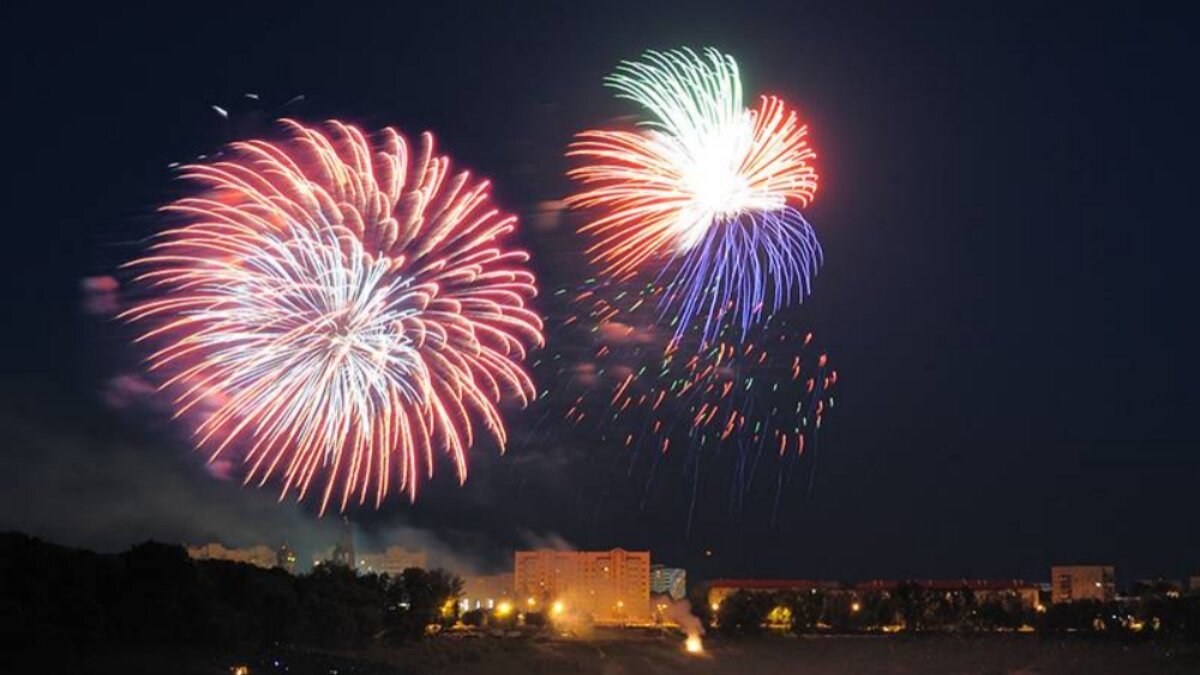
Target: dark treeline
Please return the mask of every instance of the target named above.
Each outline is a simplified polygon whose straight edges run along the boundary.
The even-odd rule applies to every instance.
[[[1047,634],[1082,633],[1132,639],[1174,638],[1200,641],[1200,594],[1172,595],[1151,592],[1110,602],[1084,600],[1037,608],[1024,605],[1016,594],[992,594],[980,598],[970,589],[934,592],[914,584],[902,584],[893,591],[868,591],[860,594],[818,591],[757,592],[740,590],[726,597],[712,613],[701,588],[693,597],[693,609],[704,622],[726,635],[758,633],[772,628],[797,633],[897,631],[978,632],[1029,630]]]
[[[295,576],[281,569],[264,569],[248,564],[214,560],[194,561],[181,546],[147,542],[116,555],[104,555],[49,544],[22,534],[0,533],[0,640],[25,648],[68,650],[77,654],[151,644],[227,648],[234,646],[253,648],[287,645],[320,648],[350,647],[376,642],[401,642],[420,638],[431,624],[453,620],[453,600],[461,590],[461,580],[440,570],[407,569],[397,578],[374,574],[360,575],[339,565],[321,565],[308,574]]]

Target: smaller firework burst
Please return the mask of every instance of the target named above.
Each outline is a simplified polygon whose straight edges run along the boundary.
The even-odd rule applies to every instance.
[[[679,341],[694,322],[702,324],[700,347],[707,347],[727,322],[736,323],[744,336],[753,324],[810,293],[810,280],[823,260],[820,245],[800,210],[814,198],[818,183],[806,127],[778,97],[764,95],[755,109],[745,107],[737,64],[732,57],[708,48],[700,55],[687,49],[665,52],[648,51],[640,61],[623,62],[606,81],[623,97],[637,102],[651,114],[641,131],[595,130],[580,133],[567,154],[585,162],[568,173],[585,187],[567,200],[572,206],[598,210],[600,214],[581,228],[594,238],[588,253],[610,278],[621,281],[639,274],[649,275],[664,289],[658,302],[661,315],[677,317],[675,337]]]

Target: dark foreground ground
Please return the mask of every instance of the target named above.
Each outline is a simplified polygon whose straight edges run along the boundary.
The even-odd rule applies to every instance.
[[[232,665],[247,664],[251,675],[559,675],[649,675],[675,673],[702,675],[961,675],[1195,675],[1200,673],[1200,645],[1128,644],[1090,639],[1044,638],[1032,635],[789,638],[776,636],[733,640],[707,639],[705,655],[695,656],[683,652],[681,637],[620,633],[596,635],[590,639],[472,638],[441,637],[417,645],[346,653],[292,653],[237,655],[147,653],[88,659],[83,663],[31,666],[13,672],[148,673],[230,675]]]

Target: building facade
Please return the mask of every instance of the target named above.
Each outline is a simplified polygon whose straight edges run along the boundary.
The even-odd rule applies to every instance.
[[[719,579],[711,581],[708,585],[707,599],[713,612],[718,611],[721,603],[729,596],[740,591],[767,593],[771,593],[787,591],[798,592],[809,592],[813,591],[832,592],[843,589],[842,585],[836,582],[824,581],[785,579]]]
[[[296,570],[297,557],[295,551],[285,543],[276,551],[276,566],[286,570],[290,573],[294,574]]]
[[[271,568],[276,566],[276,552],[269,547],[262,545],[244,548],[227,548],[216,542],[197,546],[187,546],[186,549],[189,556],[196,560],[223,560],[250,564],[265,568]]]
[[[357,566],[357,570],[362,573],[388,574],[393,577],[399,576],[407,568],[427,568],[426,554],[422,551],[410,550],[400,546],[392,546],[380,553],[364,553],[360,554]]]
[[[655,595],[666,595],[675,600],[682,600],[686,595],[686,571],[681,568],[668,567],[661,565],[651,565],[650,580],[651,593]]]
[[[575,551],[543,550],[515,552],[514,591],[519,606],[540,609],[557,605],[588,614],[598,623],[614,624],[650,622],[652,614],[650,604],[650,553],[646,551],[628,551],[619,548],[608,551]]]
[[[466,611],[478,609],[489,610],[493,609],[500,603],[506,601],[512,602],[513,598],[514,576],[511,572],[492,575],[469,576],[463,578],[463,590],[459,600],[461,610]]]
[[[1038,585],[1020,580],[981,580],[971,579],[949,580],[876,580],[849,585],[831,581],[762,579],[718,579],[708,584],[708,598],[711,611],[717,611],[726,597],[739,591],[770,593],[779,592],[819,592],[831,597],[844,597],[850,602],[855,603],[871,593],[892,594],[905,585],[917,588],[928,593],[944,593],[949,594],[970,592],[977,603],[1014,601],[1029,609],[1036,609],[1040,605]]]
[[[1092,565],[1088,566],[1055,566],[1051,568],[1051,599],[1054,604],[1084,600],[1112,601],[1115,597],[1115,576],[1114,567]]]
[[[1041,605],[1039,585],[1017,579],[990,580],[986,579],[950,579],[948,580],[881,580],[861,582],[854,585],[853,589],[856,599],[871,591],[890,593],[894,592],[904,583],[928,593],[941,593],[952,594],[969,592],[977,603],[1017,601],[1023,608],[1036,609]]]

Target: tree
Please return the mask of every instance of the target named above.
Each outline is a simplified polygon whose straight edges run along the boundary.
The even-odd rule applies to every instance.
[[[477,627],[483,626],[485,622],[485,610],[481,609],[473,609],[465,612],[461,615],[461,620],[465,625]]]
[[[898,585],[894,593],[895,598],[898,605],[900,616],[907,630],[922,630],[926,624],[925,614],[927,602],[927,595],[924,589],[915,583],[905,582]]]
[[[780,593],[777,600],[780,605],[789,607],[791,614],[791,631],[795,633],[807,633],[815,631],[824,611],[825,594],[818,591],[797,591]]]
[[[119,556],[126,568],[116,611],[116,617],[119,629],[135,641],[167,643],[182,643],[202,641],[212,637],[201,630],[207,625],[204,619],[202,596],[195,565],[182,547],[150,541],[133,547]]]
[[[692,614],[698,618],[703,626],[708,627],[713,627],[714,618],[708,597],[710,587],[706,584],[694,584],[688,591],[688,600],[690,604]]]
[[[746,591],[737,591],[723,600],[720,604],[717,614],[718,629],[723,633],[730,634],[755,634],[760,633],[767,615],[774,605],[773,597],[769,594]]]
[[[366,644],[383,630],[387,598],[380,585],[379,577],[370,574],[360,578],[350,567],[328,563],[317,567],[309,574],[300,578],[299,588],[304,621],[303,639],[306,643],[322,646],[346,646]]]
[[[443,570],[426,570],[418,568],[410,568],[405,570],[387,586],[388,601],[386,619],[386,634],[390,640],[399,642],[419,638],[425,634],[427,626],[444,621],[453,621],[455,609],[454,601],[461,594],[463,583],[461,579]],[[443,612],[448,607],[449,613]]]

